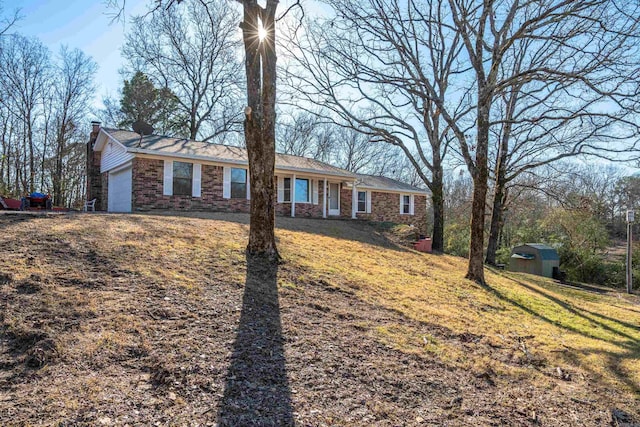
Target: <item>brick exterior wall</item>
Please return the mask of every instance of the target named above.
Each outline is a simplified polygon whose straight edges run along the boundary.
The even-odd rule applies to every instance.
[[[163,210],[205,210],[225,212],[249,212],[251,201],[244,199],[224,199],[223,194],[223,166],[202,165],[201,198],[195,198],[191,196],[163,196],[164,164],[163,160],[139,158],[133,159],[132,178],[132,211]],[[421,233],[426,233],[426,196],[414,195],[414,215],[399,214],[399,197],[398,193],[388,193],[371,191],[372,214],[357,213],[357,218],[367,220],[392,222],[415,225]],[[296,203],[296,217],[307,217],[322,218],[323,184],[319,180],[318,197],[318,204]],[[351,208],[352,190],[341,184],[340,197],[340,218],[351,218]],[[108,203],[108,173],[100,175],[101,196],[98,200],[106,210]],[[276,216],[291,216],[291,202],[276,204]]]
[[[132,180],[133,202],[132,207],[133,211],[140,210],[209,210],[225,212],[249,212],[249,200],[243,199],[223,199],[223,168],[219,166],[202,165],[201,188],[201,197],[197,198],[191,196],[179,195],[163,196],[164,164],[163,160],[135,158],[133,162]]]
[[[99,203],[101,207],[99,210],[107,211],[108,207],[108,172],[100,174],[101,190],[100,197],[98,197],[96,204],[97,206]],[[96,210],[98,210],[98,208],[96,205]]]
[[[356,218],[374,221],[389,222],[412,225],[418,229],[420,233],[427,234],[427,219],[426,196],[418,195],[414,195],[414,215],[400,214],[400,196],[396,193],[390,193],[371,191],[371,213],[356,213]],[[351,215],[351,202],[352,196],[351,189],[343,188],[341,192],[341,216]],[[348,206],[344,205],[348,199]]]
[[[318,186],[318,204],[308,203],[296,203],[295,210],[295,217],[303,217],[322,218],[322,204],[324,191],[323,186],[323,181],[319,179],[316,183]],[[281,216],[291,216],[291,202],[285,202],[281,203],[276,203],[276,215]],[[276,178],[276,188],[277,186],[277,175]]]
[[[340,216],[346,218],[351,218],[352,212],[352,189],[348,188],[342,184],[340,184]]]
[[[107,210],[106,197],[107,188],[103,186],[104,180],[100,173],[101,161],[101,153],[93,150],[94,145],[99,132],[95,131],[90,134],[90,138],[87,144],[86,151],[86,200],[89,201],[95,198],[97,199],[95,206],[96,210]]]
[[[132,203],[132,210],[137,211],[156,210],[208,210],[222,212],[243,212],[248,213],[250,209],[250,201],[245,199],[224,199],[223,194],[223,166],[202,165],[201,188],[201,197],[197,198],[190,196],[163,196],[164,164],[163,160],[135,158],[133,162],[132,179],[133,194]],[[319,204],[296,203],[296,217],[322,217],[322,188],[319,188]],[[291,203],[276,203],[276,215],[285,216],[291,216]]]

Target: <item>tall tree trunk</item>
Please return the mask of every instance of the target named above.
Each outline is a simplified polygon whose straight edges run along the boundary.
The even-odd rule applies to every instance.
[[[276,91],[275,14],[278,1],[268,0],[264,9],[259,6],[256,0],[243,0],[244,12],[244,20],[241,26],[246,56],[245,64],[247,77],[247,87],[248,105],[245,111],[245,139],[249,160],[250,190],[251,198],[249,242],[247,248],[248,254],[265,256],[275,261],[278,257],[275,240],[275,190],[274,179],[275,157],[275,99]],[[267,32],[267,37],[261,41],[258,35],[259,21]]]
[[[63,159],[65,150],[65,146],[67,122],[67,104],[65,103],[62,114],[61,123],[56,135],[55,162],[54,171],[52,175],[53,194],[53,202],[61,207],[64,203],[63,196],[64,191],[63,186]]]
[[[475,168],[472,174],[474,186],[472,205],[470,243],[468,270],[465,277],[478,283],[485,284],[484,273],[484,258],[483,254],[484,244],[484,232],[487,190],[488,186],[488,151],[489,131],[490,125],[489,121],[490,97],[487,93],[487,89],[480,88],[478,103],[476,153]]]
[[[9,147],[9,143],[7,139],[8,124],[5,121],[2,128],[2,154],[0,157],[0,191],[4,190],[8,191],[10,184],[7,173],[7,178],[5,182],[5,171],[9,169],[9,159],[8,155]],[[6,188],[1,188],[4,186]]]
[[[493,266],[496,266],[496,254],[499,247],[499,241],[504,223],[504,213],[507,196],[504,180],[497,180],[495,188],[491,220],[489,237],[487,246],[486,263]]]
[[[197,120],[197,115],[196,117],[197,112],[196,108],[192,103],[192,108],[190,113],[189,124],[189,139],[194,140],[198,139],[197,138],[198,131]],[[249,75],[247,71],[247,79]],[[248,59],[248,54],[247,56],[247,61]]]
[[[55,166],[54,173],[52,177],[53,189],[54,195],[53,199],[55,204],[62,206],[64,204],[63,195],[63,187],[62,183],[63,179],[63,167],[64,145],[64,130],[61,130],[58,138],[56,150],[55,162]]]
[[[432,183],[431,187],[433,210],[433,224],[432,245],[432,249],[437,252],[444,252],[444,202],[443,179],[443,173],[441,165],[439,169],[434,167],[434,171],[432,177]]]
[[[28,183],[29,193],[33,193],[35,190],[35,153],[33,137],[32,123],[31,118],[31,114],[29,113],[26,118],[27,122],[27,134],[29,149],[29,176]]]
[[[508,142],[511,126],[507,124],[506,130],[501,139],[495,169],[495,180],[492,211],[489,238],[487,246],[486,263],[495,266],[496,264],[496,254],[498,247],[498,238],[503,225],[504,212],[507,194],[506,189],[506,176],[508,149]]]

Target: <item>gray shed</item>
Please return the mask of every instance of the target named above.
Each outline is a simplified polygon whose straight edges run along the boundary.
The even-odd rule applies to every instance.
[[[522,245],[512,248],[509,266],[509,271],[521,272],[548,277],[553,277],[554,267],[559,269],[559,257],[556,249],[546,245],[538,243],[529,243]]]

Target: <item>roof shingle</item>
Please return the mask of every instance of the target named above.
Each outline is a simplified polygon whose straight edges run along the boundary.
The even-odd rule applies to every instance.
[[[362,188],[386,190],[388,191],[409,192],[427,193],[427,191],[423,189],[393,179],[381,176],[357,174],[358,181],[357,186]]]
[[[142,137],[135,132],[123,130],[103,128],[106,133],[126,147],[129,152],[136,153],[156,154],[228,163],[248,165],[247,152],[245,148],[231,146],[156,135],[147,135]],[[283,154],[276,154],[276,169],[322,174],[351,178],[355,178],[355,174],[317,160],[303,157]]]

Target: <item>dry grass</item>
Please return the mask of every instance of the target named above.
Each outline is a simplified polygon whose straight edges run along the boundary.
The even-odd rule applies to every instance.
[[[602,294],[560,286],[548,280],[531,276],[489,271],[485,288],[464,279],[464,259],[423,254],[396,245],[369,226],[359,223],[278,218],[278,242],[284,261],[278,273],[279,307],[276,318],[286,378],[273,379],[290,402],[274,419],[256,411],[245,420],[279,420],[304,425],[498,425],[502,424],[601,425],[611,421],[610,410],[617,407],[637,417],[640,394],[640,299],[614,292]],[[140,215],[73,215],[49,218],[0,217],[3,242],[0,269],[0,425],[49,424],[75,425],[159,423],[163,425],[227,423],[239,416],[242,401],[228,393],[239,373],[229,374],[242,349],[237,346],[248,302],[242,300],[247,266],[243,251],[248,230],[244,215],[212,215],[208,218]],[[225,404],[234,405],[234,411],[224,411]]]
[[[472,334],[483,338],[495,346],[521,348],[524,357],[543,357],[546,366],[553,368],[567,364],[610,384],[637,393],[640,389],[640,307],[637,297],[618,293],[597,294],[558,285],[550,280],[534,276],[493,271],[488,271],[486,288],[464,280],[465,260],[456,257],[426,255],[406,250],[381,250],[379,246],[312,234],[282,230],[280,234],[283,256],[302,267],[312,279],[330,278],[336,283],[356,290],[356,295],[374,304],[396,310],[411,319],[447,329],[452,334]],[[448,348],[446,343],[436,344],[428,340],[426,348],[433,352],[436,346],[440,358],[455,366],[470,368],[477,360],[454,347]],[[399,348],[415,350],[422,345],[420,337],[412,337],[413,329],[398,326],[393,333],[387,331],[381,334],[397,343]],[[510,363],[496,363],[494,369],[507,372],[512,371]],[[309,245],[303,243],[309,240],[314,242]]]

